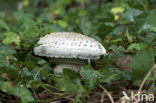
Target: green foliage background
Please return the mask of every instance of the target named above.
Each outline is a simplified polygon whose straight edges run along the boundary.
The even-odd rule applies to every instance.
[[[75,103],[80,103],[82,102],[81,98],[89,96],[90,92],[96,90],[98,85],[102,85],[110,91],[118,91],[118,87],[112,83],[122,83],[124,89],[124,82],[131,83],[128,85],[133,87],[130,89],[138,88],[148,71],[151,69],[155,62],[156,54],[156,0],[116,0],[112,1],[106,0],[0,0],[0,101],[5,101],[7,98],[25,103],[33,102],[39,100],[34,96],[36,95],[35,91],[39,94],[38,90],[41,88],[47,91],[52,95],[56,95],[61,98],[62,97]],[[103,59],[101,67],[97,70],[94,66],[88,65],[82,67],[79,75],[73,71],[65,69],[62,75],[54,75],[49,61],[38,57],[33,54],[33,49],[40,37],[52,32],[60,32],[62,31],[68,31],[82,33],[95,39],[104,45],[108,53],[107,57]],[[155,85],[156,72],[154,71],[146,83],[147,91],[152,91],[156,94],[156,83]],[[67,98],[66,94],[75,96],[73,98]],[[10,95],[16,96],[20,98],[9,98]],[[64,91],[62,94],[57,91]],[[47,101],[54,101],[47,98]]]

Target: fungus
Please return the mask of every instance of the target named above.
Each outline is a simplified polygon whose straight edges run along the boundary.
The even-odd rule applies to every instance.
[[[56,63],[56,67],[54,67],[54,72],[57,73],[61,73],[63,70],[63,68],[67,68],[72,69],[78,72],[79,71],[81,66],[85,64],[90,63],[90,60],[96,60],[100,58],[101,56],[105,56],[106,55],[106,51],[104,47],[97,41],[94,39],[84,35],[78,33],[68,32],[58,32],[54,33],[48,34],[47,35],[41,38],[40,39],[38,42],[39,46],[34,48],[34,54],[36,55],[49,57],[51,58],[51,62],[55,62]]]

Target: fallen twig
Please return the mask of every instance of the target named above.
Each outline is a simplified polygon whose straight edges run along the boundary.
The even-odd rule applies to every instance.
[[[138,93],[141,93],[141,91],[146,81],[151,74],[151,73],[155,68],[156,70],[156,64],[154,65],[153,66],[147,74],[141,84],[139,88]]]
[[[104,88],[102,87],[104,86],[99,85],[99,87],[103,89],[103,93],[107,94],[107,95],[109,98],[111,102],[112,103],[114,103],[114,100],[110,93]],[[102,101],[104,100],[100,100]],[[103,102],[101,102],[101,103],[102,103]]]

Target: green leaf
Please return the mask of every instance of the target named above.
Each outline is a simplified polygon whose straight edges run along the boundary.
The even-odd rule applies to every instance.
[[[60,91],[71,92],[75,93],[78,92],[78,93],[82,92],[84,92],[82,93],[87,92],[86,88],[82,85],[75,71],[67,69],[65,69],[63,70],[64,76],[60,77],[55,77],[55,80],[54,78],[56,85],[56,86]]]
[[[151,49],[147,50],[137,52],[137,54],[136,55],[132,57],[132,63],[130,64],[130,68],[131,67],[133,71],[132,76],[133,80],[142,80],[147,73],[151,68],[153,65],[153,55]]]
[[[144,21],[152,27],[156,27],[156,18],[155,20],[156,16],[156,13],[155,15],[156,10],[152,10],[150,13],[150,15],[146,17],[148,18],[144,19],[146,20]]]
[[[135,18],[136,17],[144,13],[143,12],[143,11],[137,9],[131,8],[129,8],[126,12],[122,13],[119,23],[122,24],[123,24],[131,22],[135,22],[136,21]]]
[[[6,93],[9,94],[17,96],[21,98],[22,103],[27,103],[35,101],[34,100],[30,92],[25,88],[18,85],[17,84],[14,88],[14,85],[10,82],[6,82],[0,81],[0,90],[1,90]]]
[[[151,27],[150,29],[154,32],[156,32],[156,27]]]
[[[2,20],[0,18],[0,27],[6,29],[6,30],[10,30],[9,26]]]
[[[86,11],[84,10],[80,10],[78,13],[79,16],[84,16],[86,13]]]
[[[115,80],[119,79],[121,72],[121,71],[117,69],[109,71],[105,70],[106,69],[101,69],[100,71],[94,70],[94,68],[90,66],[92,65],[85,65],[87,66],[83,66],[80,71],[80,74],[82,77],[86,87],[89,89],[87,90],[91,90],[95,88],[95,86],[101,83],[109,83],[113,81],[114,80]]]
[[[64,29],[68,26],[66,22],[62,20],[58,20],[58,25],[62,28]]]
[[[99,79],[100,83],[111,83],[113,81],[118,80],[118,79],[123,77],[124,76],[124,72],[121,72],[119,69],[115,68],[114,69],[107,71],[109,70],[102,69],[98,71],[102,74],[99,76]],[[123,79],[127,79],[128,77],[127,78],[123,78]],[[127,76],[128,76],[128,75],[127,74]]]
[[[91,35],[92,33],[91,29],[92,30],[93,29],[90,22],[88,17],[87,16],[83,16],[80,20],[79,22],[79,26],[82,32],[86,35]]]
[[[8,75],[8,79],[9,77],[12,81],[13,80],[17,79],[18,75],[18,72],[16,68],[18,68],[12,65],[10,67],[6,68],[8,67],[3,67],[7,65],[3,65],[0,69],[0,75],[3,74],[7,74]],[[12,69],[11,67],[12,66]]]
[[[153,81],[153,83],[150,88],[149,90],[152,94],[152,92],[155,93],[156,93],[156,85]]]
[[[4,34],[6,37],[3,41],[4,44],[9,44],[14,42],[18,45],[20,45],[20,37],[15,33],[10,31],[8,32],[7,32]]]
[[[39,28],[35,25],[31,26],[33,25],[29,24],[28,25],[24,25],[25,29],[20,35],[22,39],[27,40],[28,40],[34,37],[38,37],[39,33]]]
[[[82,0],[75,0],[77,1],[75,2],[81,3],[82,2]],[[83,0],[84,3],[85,2],[86,3],[90,0]]]
[[[96,71],[89,65],[85,66],[83,66],[80,71],[80,75],[81,75],[83,79],[85,84],[89,90],[93,89],[96,85],[98,82],[98,78],[102,76],[101,75],[98,71]]]
[[[128,51],[131,50],[143,50],[147,45],[146,44],[134,43],[130,45],[129,45],[127,49]]]
[[[4,12],[0,12],[0,18],[3,19],[5,17],[5,13]]]
[[[28,13],[25,12],[20,11],[16,12],[13,12],[13,15],[16,19],[16,21],[21,23],[28,24],[35,24],[33,20],[34,16],[31,12],[26,12]]]
[[[43,24],[44,27],[40,30],[42,30],[44,35],[48,33],[60,31],[62,31],[62,30],[58,25],[54,25],[46,23]]]
[[[76,92],[77,90],[77,88],[73,81],[68,77],[67,76],[63,76],[65,77],[55,78],[56,86],[60,91],[71,92]]]
[[[62,7],[60,6],[65,6],[71,3],[69,2],[72,0],[57,0],[56,5],[57,6]]]
[[[26,58],[25,56],[25,60],[24,65],[26,65],[30,70],[34,69],[38,60],[37,58],[30,54],[28,54]]]
[[[5,59],[6,56],[11,56],[17,52],[8,45],[5,45],[0,43],[0,61],[4,59]]]
[[[110,54],[109,57],[111,59],[118,58],[122,56],[121,52],[126,50],[123,48],[125,47],[120,46],[118,47],[114,45],[110,46],[110,49],[114,50],[112,51],[114,52]]]
[[[131,33],[130,35],[127,28],[125,35],[130,43],[132,43],[134,41],[134,37],[132,35],[131,37]]]
[[[43,81],[37,80],[32,80],[30,81],[29,79],[29,83],[30,83],[32,87],[37,88],[41,87],[45,87],[45,83],[41,82]]]
[[[78,78],[77,73],[73,70],[67,69],[63,69],[64,76],[68,76],[71,80],[77,79]]]

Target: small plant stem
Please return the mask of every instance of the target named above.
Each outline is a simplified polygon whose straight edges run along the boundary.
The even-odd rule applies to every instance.
[[[34,86],[30,86],[32,87],[32,90],[37,100],[38,102],[39,100],[39,99],[33,87]]]
[[[105,95],[104,91],[101,96],[101,103],[104,103],[104,93]]]
[[[34,79],[35,81],[39,73],[43,68],[40,68],[37,72],[35,76],[34,75]]]
[[[156,38],[156,36],[154,36],[147,46],[147,48],[149,48],[155,40]]]
[[[100,10],[102,2],[102,0],[98,0],[97,10]]]
[[[84,0],[79,1],[81,2],[81,8],[84,9],[85,7]]]
[[[42,86],[45,90],[54,95],[62,96],[66,94],[63,93],[59,93],[53,92],[46,87],[44,86]]]
[[[84,34],[79,25],[77,23],[76,26],[82,35],[83,34]]]
[[[100,88],[103,89],[103,93],[105,93],[109,98],[111,102],[112,103],[114,103],[114,100],[110,93],[106,90],[103,86],[99,85]]]
[[[153,66],[147,74],[141,84],[139,88],[138,93],[141,93],[143,87],[146,81],[151,74],[151,73],[155,68],[156,70],[156,64],[154,65]]]

